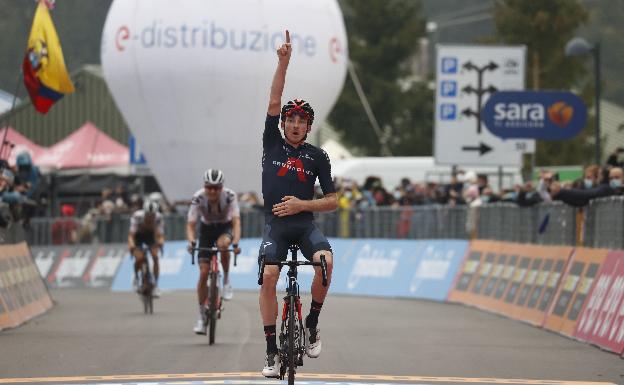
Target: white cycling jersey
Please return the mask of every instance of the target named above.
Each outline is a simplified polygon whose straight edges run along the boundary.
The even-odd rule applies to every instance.
[[[226,188],[222,189],[218,202],[211,205],[203,187],[194,194],[189,209],[187,218],[188,222],[196,222],[198,218],[205,224],[215,224],[231,222],[233,217],[240,217],[240,211],[236,194],[233,190]]]
[[[164,221],[163,217],[161,213],[157,212],[152,227],[148,226],[145,222],[145,213],[142,209],[134,212],[130,220],[130,232],[135,233],[139,231],[153,231],[157,230],[159,233],[164,234]]]

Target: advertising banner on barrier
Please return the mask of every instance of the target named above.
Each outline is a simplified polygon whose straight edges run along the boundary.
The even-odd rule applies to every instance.
[[[330,239],[334,255],[334,269],[331,289],[332,293],[423,298],[440,301],[445,299],[465,253],[468,242],[459,240],[445,240],[423,241],[419,240],[341,239]],[[198,275],[198,267],[190,264],[190,257],[186,249],[186,241],[166,242],[161,263],[159,284],[160,289],[195,289]],[[240,245],[242,251],[236,267],[231,260],[230,275],[231,283],[235,289],[257,290],[258,252],[261,239],[242,239]],[[133,272],[131,261],[127,257],[123,262],[111,288],[116,291],[124,291],[131,290],[131,280]],[[314,272],[311,267],[301,267],[299,271],[299,282],[302,292],[309,291]],[[284,268],[278,283],[278,290],[284,290],[286,283],[286,272]]]
[[[565,273],[558,288],[555,299],[551,305],[544,323],[544,327],[550,330],[556,331],[569,336],[573,334],[578,318],[599,270],[609,251],[605,249],[593,249],[580,247],[575,249],[571,259],[567,266]]]
[[[397,240],[364,239],[360,240],[332,240],[332,244],[345,242],[352,243],[348,253],[336,255],[334,265],[335,273],[331,292],[347,294],[392,296],[422,298],[441,301],[445,299],[467,248],[468,242],[457,240]]]
[[[126,244],[117,244],[83,245],[71,245],[36,247],[31,248],[32,254],[41,275],[51,288],[68,287],[72,288],[87,287],[110,287],[117,271],[128,252]]]
[[[575,327],[573,337],[598,345],[603,348],[620,354],[624,353],[624,251],[612,251],[607,256],[600,268],[596,277],[595,282],[589,293]]]
[[[453,288],[448,297],[449,301],[463,303],[538,325],[542,324],[545,312],[550,304],[567,261],[572,251],[571,247],[529,245],[494,241],[476,240],[471,243],[467,258],[458,275]]]
[[[0,330],[11,327],[15,327],[38,315],[43,313],[52,307],[53,303],[32,259],[27,244],[23,242],[19,244],[0,246]]]

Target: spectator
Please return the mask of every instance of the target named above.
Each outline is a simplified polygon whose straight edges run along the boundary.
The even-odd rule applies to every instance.
[[[110,198],[115,205],[115,212],[125,213],[129,212],[129,200],[126,192],[123,185],[119,184],[111,194]]]
[[[488,186],[487,186],[482,189],[482,193],[480,197],[482,203],[494,203],[500,201],[500,198],[496,195],[494,193],[492,189]]]
[[[623,168],[619,167],[614,167],[610,169],[608,179],[609,177],[609,185],[613,191],[615,195],[622,195],[624,192],[624,173]]]
[[[615,195],[621,193],[621,187],[611,187],[621,183],[622,177],[622,168],[616,167],[610,170],[609,175],[609,179],[615,182],[602,183],[596,187],[590,188],[576,188],[566,189],[562,188],[559,182],[553,182],[550,191],[553,200],[560,200],[572,206],[581,207],[587,205],[592,199]]]
[[[239,204],[241,208],[252,209],[262,209],[262,203],[259,198],[257,194],[254,192],[245,192],[247,193],[242,193],[240,197],[239,198]]]
[[[461,193],[454,189],[450,189],[448,192],[448,196],[447,203],[451,206],[465,205],[466,203],[461,194]]]
[[[97,219],[100,214],[101,210],[101,202],[97,202],[94,207],[88,210],[81,220],[78,232],[78,243],[90,243],[96,241],[95,232],[97,228]]]
[[[481,194],[482,194],[484,189],[488,187],[489,187],[488,178],[489,177],[485,174],[478,174],[476,179],[476,183],[478,187],[480,195]]]
[[[581,181],[575,181],[574,188],[587,189],[591,189],[598,186],[600,182],[600,167],[597,165],[590,165],[585,168],[584,173],[584,179]]]
[[[478,209],[482,204],[479,194],[479,190],[476,184],[467,188],[465,192],[465,199],[469,206],[466,219],[466,230],[472,239],[476,236],[476,233],[478,221]]]
[[[51,226],[52,240],[52,244],[56,245],[65,244],[75,244],[78,240],[78,224],[74,217],[75,213],[75,207],[69,204],[63,204],[61,207],[61,213],[62,217],[57,219]]]
[[[451,178],[450,183],[445,186],[445,188],[447,196],[450,196],[451,192],[452,191],[453,191],[460,195],[462,194],[463,187],[464,187],[457,174],[455,174],[451,176]],[[463,178],[463,173],[462,176]]]
[[[527,181],[523,187],[520,190],[517,197],[517,202],[519,206],[524,207],[532,206],[539,203],[543,201],[541,194],[534,188],[533,182]]]
[[[623,168],[624,166],[624,161],[621,161],[620,158],[621,154],[624,154],[624,148],[622,147],[617,147],[614,152],[610,154],[606,162],[607,165],[612,167],[616,167]]]
[[[22,197],[20,193],[13,191],[14,180],[15,180],[14,174],[9,168],[5,168],[1,170],[0,179],[0,197],[2,201],[8,204],[17,204],[22,201]]]
[[[38,166],[33,165],[30,154],[25,151],[17,155],[16,160],[17,173],[15,183],[17,185],[22,185],[23,189],[22,194],[31,199],[36,199],[40,182],[41,176]]]

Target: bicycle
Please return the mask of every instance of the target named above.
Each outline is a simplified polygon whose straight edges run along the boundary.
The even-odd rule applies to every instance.
[[[291,245],[289,249],[291,253],[291,260],[281,261],[265,261],[265,254],[260,255],[260,266],[258,280],[258,285],[263,285],[263,275],[265,266],[272,265],[279,266],[280,270],[284,266],[290,267],[287,274],[288,282],[282,312],[282,316],[279,340],[280,344],[279,355],[281,364],[280,369],[279,379],[283,381],[288,370],[288,385],[294,385],[294,380],[297,366],[303,366],[303,357],[305,353],[306,339],[306,331],[303,324],[299,291],[299,286],[297,280],[297,266],[317,266],[321,267],[322,273],[322,282],[323,286],[327,286],[327,263],[324,255],[321,255],[320,262],[298,261],[297,258],[298,245]],[[287,363],[286,367],[283,363]]]
[[[143,254],[143,262],[140,268],[139,282],[137,292],[141,297],[142,302],[145,314],[153,314],[153,303],[154,295],[153,295],[155,284],[149,262],[148,249],[144,245],[138,248]],[[134,253],[132,253],[133,257]]]
[[[220,253],[227,251],[234,252],[232,248],[222,250],[216,247],[194,247],[190,249],[192,258],[192,264],[195,264],[195,252],[204,251],[210,253],[209,270],[207,284],[207,292],[205,305],[205,314],[209,328],[209,344],[213,345],[215,341],[216,329],[217,320],[221,317],[223,299],[222,296],[223,289],[222,285]],[[234,258],[234,267],[237,263],[237,256],[235,253]]]

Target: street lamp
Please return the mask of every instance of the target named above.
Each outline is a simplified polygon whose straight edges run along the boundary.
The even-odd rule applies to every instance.
[[[565,47],[565,52],[566,56],[575,56],[586,55],[592,52],[594,60],[595,88],[595,162],[599,165],[601,164],[600,133],[600,102],[601,86],[600,81],[601,77],[600,72],[600,43],[597,42],[592,45],[583,38],[575,37],[568,41]]]

